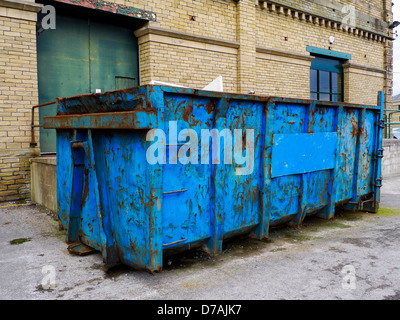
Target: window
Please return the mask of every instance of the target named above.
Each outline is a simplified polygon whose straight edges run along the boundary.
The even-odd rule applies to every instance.
[[[315,55],[315,59],[311,62],[310,77],[310,98],[314,100],[331,101],[343,101],[343,73],[342,60],[330,59],[321,56]]]

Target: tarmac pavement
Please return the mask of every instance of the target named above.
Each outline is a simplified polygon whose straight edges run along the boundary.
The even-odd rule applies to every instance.
[[[212,259],[200,251],[194,250],[165,258],[163,271],[154,275],[122,266],[117,267],[108,272],[103,271],[101,253],[82,256],[68,254],[64,231],[59,231],[57,222],[49,211],[37,205],[0,204],[0,300],[83,300],[158,299],[162,300],[175,299],[202,300],[241,299],[269,300],[276,299],[325,300],[400,300],[400,178],[396,177],[384,181],[381,191],[381,208],[378,214],[349,212],[337,214],[333,220],[327,221],[312,217],[306,218],[301,229],[286,227],[271,230],[269,240],[259,241],[243,237],[225,242],[222,255]],[[14,239],[20,239],[16,244],[10,244]]]

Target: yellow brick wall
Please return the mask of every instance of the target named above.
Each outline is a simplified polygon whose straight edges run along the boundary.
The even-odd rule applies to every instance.
[[[309,55],[305,47],[310,46],[352,54],[351,63],[362,66],[367,66],[371,68],[384,69],[384,43],[369,39],[313,22],[308,22],[307,19],[301,20],[290,15],[280,14],[267,9],[257,8],[256,12],[257,16],[257,46],[301,55]],[[309,66],[305,65],[301,66],[286,63],[259,61],[257,65],[257,93],[272,95],[289,96],[310,99],[309,86]],[[345,90],[345,101],[347,102],[373,105],[377,103],[377,92],[384,89],[384,82],[382,73],[376,72],[365,72],[361,75],[353,72],[344,80],[348,90]],[[329,43],[329,36],[335,36],[334,44]]]
[[[310,98],[310,83],[309,79],[310,75],[310,68],[311,67],[292,63],[269,60],[258,58],[257,61],[257,82],[255,89],[256,94],[268,95],[291,98],[308,99]]]
[[[35,22],[2,16],[0,16],[0,201],[17,200],[29,197],[29,159],[35,151],[29,148],[30,136],[31,107],[36,104],[38,100],[36,59],[36,27]]]
[[[285,50],[292,53],[307,54],[306,47],[307,45],[325,49],[329,49],[352,54],[352,62],[358,64],[367,65],[371,67],[384,68],[384,61],[383,56],[384,46],[381,42],[373,41],[367,39],[347,32],[335,30],[331,27],[327,27],[288,16],[275,13],[265,9],[257,8],[257,30],[255,33],[257,36],[257,45],[263,47],[267,47],[272,49]],[[334,43],[330,45],[329,40],[330,35],[335,37]],[[285,42],[285,36],[289,39]]]
[[[256,44],[254,36],[254,31],[256,27],[254,0],[243,0],[237,3],[237,41],[239,42],[240,46],[238,50],[238,91],[244,93],[245,93],[253,89],[257,81],[255,76],[256,66]]]
[[[200,16],[194,22],[187,19],[187,15],[193,12],[202,2],[186,1],[168,2],[164,5],[185,8],[185,13],[178,14],[167,10],[156,11],[158,7],[148,3],[142,7],[157,13],[157,23],[152,25],[159,28],[179,33],[235,42],[238,46],[235,53],[222,53],[211,47],[203,47],[200,41],[196,48],[196,39],[190,41],[173,39],[173,34],[168,45],[165,40],[151,39],[142,42],[139,36],[140,49],[141,85],[154,80],[164,81],[180,85],[202,88],[219,75],[223,76],[224,90],[244,93],[253,89],[259,94],[310,99],[309,86],[309,74],[310,64],[301,59],[297,61],[293,57],[287,61],[283,59],[265,59],[256,53],[257,48],[265,48],[285,52],[292,55],[310,56],[305,47],[310,46],[352,54],[351,64],[382,70],[385,68],[384,57],[385,44],[379,41],[369,39],[311,21],[294,18],[293,15],[280,14],[256,5],[253,0],[242,0],[236,4],[232,1],[216,1],[217,7],[223,5],[230,8],[228,16],[223,17],[228,20],[235,17],[223,30],[217,22],[214,31],[214,23],[207,18],[206,22],[211,24],[206,28],[199,28],[205,18]],[[356,76],[349,77],[348,90],[345,95],[345,101],[355,103],[376,104],[376,92],[384,89],[382,72],[371,72],[362,75],[362,80],[372,86],[368,95],[363,94],[364,87],[360,86]],[[329,36],[335,36],[334,44],[329,43]],[[236,11],[230,10],[236,5]],[[175,16],[175,20],[170,17]]]
[[[113,2],[155,12],[157,15],[157,19],[163,28],[185,31],[193,31],[195,28],[201,34],[210,36],[214,34],[213,28],[209,28],[211,24],[219,32],[223,38],[232,40],[232,36],[235,32],[235,27],[236,1],[230,0],[168,0],[164,1],[150,0],[117,0]],[[354,6],[356,10],[373,18],[380,19],[384,18],[383,10],[386,9],[390,11],[393,0],[345,0],[327,1],[321,0],[317,1],[301,0],[273,0],[277,3],[285,4],[295,8],[313,13],[319,14],[323,13],[332,17],[341,17],[341,12],[338,12],[342,5]],[[199,18],[197,23],[192,23],[188,18],[189,15],[193,15]],[[332,8],[336,8],[334,12]],[[253,3],[258,2],[254,0]]]
[[[391,4],[392,0],[338,0],[334,1],[320,0],[275,0],[276,2],[287,5],[309,12],[314,13],[318,13],[324,16],[335,17],[340,20],[342,17],[347,15],[349,11],[342,11],[343,6],[353,6],[355,10],[359,11],[364,14],[371,16],[371,18],[382,19],[383,17],[383,10],[385,6]],[[369,22],[372,24],[372,21]]]
[[[217,38],[223,40],[236,41],[236,2],[232,0],[170,0],[160,1],[155,0],[143,1],[122,0],[114,2],[150,11],[157,13],[157,25],[164,29],[178,31],[206,37]],[[189,16],[195,16],[195,21],[190,20]]]
[[[193,86],[197,88],[202,88],[221,74],[224,82],[224,90],[237,92],[239,88],[240,71],[238,75],[237,57],[230,53],[221,52],[210,48],[203,48],[202,43],[193,46],[185,44],[177,45],[175,40],[171,39],[170,44],[153,41],[140,44],[140,83],[145,84],[153,80],[157,80],[185,86]],[[152,0],[150,1],[116,1],[116,3],[133,6],[137,8],[151,11],[157,13],[157,22],[151,24],[162,29],[207,38],[233,42],[238,41],[237,31],[238,15],[236,2],[229,0],[174,0],[160,1]],[[254,1],[246,0],[251,2],[250,10],[255,11]],[[243,21],[248,20],[249,17],[243,17]],[[189,18],[194,15],[194,21]]]
[[[367,1],[353,0],[338,0],[339,3],[346,5],[351,5],[361,12],[372,16],[379,19],[383,19],[384,15],[383,10],[391,7],[391,3],[395,1],[391,0],[371,0]]]
[[[139,59],[140,63],[139,66],[140,80],[141,84],[146,84],[151,82],[153,76],[152,71],[152,67],[155,63],[151,61],[152,54],[150,49],[151,47],[150,42],[142,43],[139,47]]]
[[[140,82],[144,83],[150,80],[156,80],[196,88],[202,88],[221,74],[224,81],[224,91],[237,92],[237,56],[232,54],[179,46],[154,42],[149,42],[145,48],[141,48],[141,57],[145,56],[149,52],[151,57],[144,57],[144,59],[149,59],[151,66],[150,78],[147,74],[148,70],[141,70],[142,77]],[[144,65],[143,60],[140,65]]]
[[[384,75],[355,69],[346,70],[346,67],[344,73],[344,91],[345,97],[347,96],[349,100],[348,102],[367,105],[372,105],[377,103],[377,99],[378,91],[382,90],[384,86]]]

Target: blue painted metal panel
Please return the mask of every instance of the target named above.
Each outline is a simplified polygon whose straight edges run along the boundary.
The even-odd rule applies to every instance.
[[[201,128],[206,128],[213,122],[213,113],[214,103],[209,97],[196,97],[173,94],[165,94],[164,130],[168,138],[167,149],[167,162],[163,169],[163,194],[162,198],[164,210],[162,214],[163,220],[163,248],[171,248],[204,239],[209,237],[210,222],[208,216],[210,211],[211,185],[210,177],[211,173],[211,164],[201,164],[201,157],[198,153],[198,164],[183,164],[178,160],[178,156],[186,141],[179,140],[178,134],[181,130],[190,129],[195,130],[201,144]]]
[[[201,245],[212,255],[221,253],[223,240],[236,234],[251,233],[258,239],[267,238],[270,226],[286,222],[300,225],[306,215],[315,214],[328,219],[334,215],[335,206],[342,205],[352,208],[367,208],[376,212],[379,201],[380,167],[382,130],[380,126],[382,106],[365,106],[340,103],[221,93],[160,86],[144,86],[117,91],[59,99],[58,116],[45,118],[45,127],[57,128],[57,182],[60,223],[67,231],[67,241],[74,243],[78,241],[101,252],[106,266],[122,263],[152,271],[161,271],[164,252]],[[160,138],[166,144],[156,152],[163,161],[152,163],[146,156],[156,140],[147,139],[150,127],[164,133]],[[198,144],[198,150],[187,164],[180,156],[192,156],[191,142],[196,137]],[[141,114],[137,121],[132,123],[132,112]],[[234,147],[239,143],[244,147],[235,153]],[[214,152],[214,141],[219,147],[218,152]],[[203,135],[205,129],[210,135]]]
[[[335,156],[337,140],[337,136],[336,132],[329,132],[325,133],[307,133],[285,134],[274,134],[274,143],[272,149],[272,178],[279,176],[286,176],[294,174],[311,172],[329,169],[333,168],[335,164]]]
[[[311,63],[311,69],[326,71],[330,72],[343,73],[343,62],[340,60],[335,60],[322,57],[318,56]]]
[[[342,183],[337,183],[336,194],[336,202],[338,202],[351,199],[353,197],[352,192],[353,182],[351,178],[355,172],[356,154],[357,137],[358,109],[345,109],[343,112],[340,140],[340,146],[338,150],[338,163],[337,168],[338,170],[336,178]],[[350,149],[354,152],[349,152]]]

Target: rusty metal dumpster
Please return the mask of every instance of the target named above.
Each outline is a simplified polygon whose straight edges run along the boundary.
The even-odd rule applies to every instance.
[[[270,226],[287,222],[301,224],[305,216],[313,214],[328,219],[334,216],[335,206],[344,206],[348,209],[376,212],[379,204],[381,179],[383,93],[379,94],[378,106],[366,106],[342,103],[213,92],[163,86],[146,85],[117,91],[58,99],[57,116],[44,118],[44,127],[57,129],[57,195],[60,223],[67,231],[67,243],[81,244],[77,251],[90,247],[101,252],[106,266],[122,263],[154,272],[162,270],[163,254],[174,249],[186,249],[201,246],[213,256],[221,252],[223,240],[235,235],[247,233],[259,239],[267,237]]]

